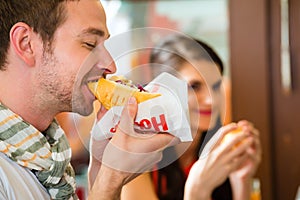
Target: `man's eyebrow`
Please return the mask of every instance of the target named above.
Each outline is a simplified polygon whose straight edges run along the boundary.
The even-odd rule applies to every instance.
[[[84,29],[78,36],[80,37],[88,35],[96,35],[102,37],[106,36],[105,35],[105,32],[99,29],[95,28],[86,28],[88,29]],[[108,34],[107,37],[108,38],[111,36]]]

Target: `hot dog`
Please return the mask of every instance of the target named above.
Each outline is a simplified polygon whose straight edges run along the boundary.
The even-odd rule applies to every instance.
[[[134,85],[131,80],[129,80],[122,76],[113,76],[109,79],[101,78],[96,82],[92,82],[88,83],[88,86],[92,92],[101,103],[106,109],[109,109],[114,106],[121,106],[125,104],[130,96],[134,96],[136,99],[138,103],[140,103],[153,98],[160,96],[160,94],[156,93],[151,93],[143,89],[143,87]]]

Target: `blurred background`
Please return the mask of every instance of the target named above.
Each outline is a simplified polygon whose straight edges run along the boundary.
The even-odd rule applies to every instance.
[[[260,183],[261,195],[264,200],[284,200],[295,199],[300,182],[300,78],[300,0],[294,0],[101,0],[107,14],[107,22],[111,37],[134,29],[148,27],[158,27],[184,33],[204,41],[211,45],[221,57],[225,65],[225,83],[227,94],[226,122],[244,119],[251,120],[260,131],[263,151],[263,159],[256,176]],[[73,158],[72,162],[78,175],[79,193],[84,197],[86,190],[85,186],[86,182],[85,175],[89,157],[87,149],[89,138],[89,131],[93,123],[94,116],[83,118],[73,114],[62,113],[58,118],[69,137],[73,151]],[[146,63],[148,59],[147,52],[142,51],[131,55],[117,61],[117,66],[121,66],[116,73],[125,74],[136,66]],[[150,39],[137,37],[133,34],[127,34],[128,40],[124,41],[122,45],[133,46],[140,41]],[[153,34],[150,40],[155,42],[162,36]]]

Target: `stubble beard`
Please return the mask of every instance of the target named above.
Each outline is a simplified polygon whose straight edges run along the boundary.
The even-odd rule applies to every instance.
[[[39,101],[43,107],[50,109],[57,112],[67,112],[72,111],[72,93],[74,82],[74,75],[70,74],[70,76],[64,76],[60,73],[64,70],[59,68],[64,66],[63,65],[57,60],[53,53],[48,51],[44,52],[43,59],[42,67],[40,69],[38,73],[38,81],[39,93],[38,95]]]
[[[41,105],[43,108],[50,109],[57,113],[64,112],[72,112],[77,113],[84,116],[87,116],[91,114],[93,110],[93,105],[88,105],[81,91],[82,86],[80,80],[77,80],[77,75],[73,72],[66,76],[63,68],[73,67],[71,66],[67,66],[60,62],[56,57],[51,49],[49,49],[44,51],[43,56],[43,62],[41,67],[38,73],[38,83],[39,91],[37,95],[39,99],[38,98],[38,102],[42,102]]]

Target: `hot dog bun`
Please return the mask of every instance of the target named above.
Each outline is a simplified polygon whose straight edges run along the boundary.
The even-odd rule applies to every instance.
[[[104,78],[100,78],[97,82],[92,82],[88,83],[88,86],[92,92],[101,103],[106,109],[109,109],[114,106],[121,106],[125,104],[130,96],[134,96],[136,99],[138,103],[160,96],[160,94],[156,93],[150,93],[146,91],[142,91],[138,88],[137,87],[133,87],[130,80],[125,79],[124,77],[118,76],[114,76],[109,80]],[[130,82],[130,84],[127,83]]]
[[[241,132],[243,131],[241,127],[240,127],[236,128],[237,129],[231,131],[224,136],[221,142],[222,143],[227,142],[225,141],[229,140],[229,138],[233,137],[237,134],[243,133]],[[242,142],[242,141],[240,142],[233,147],[235,147],[239,146]]]

